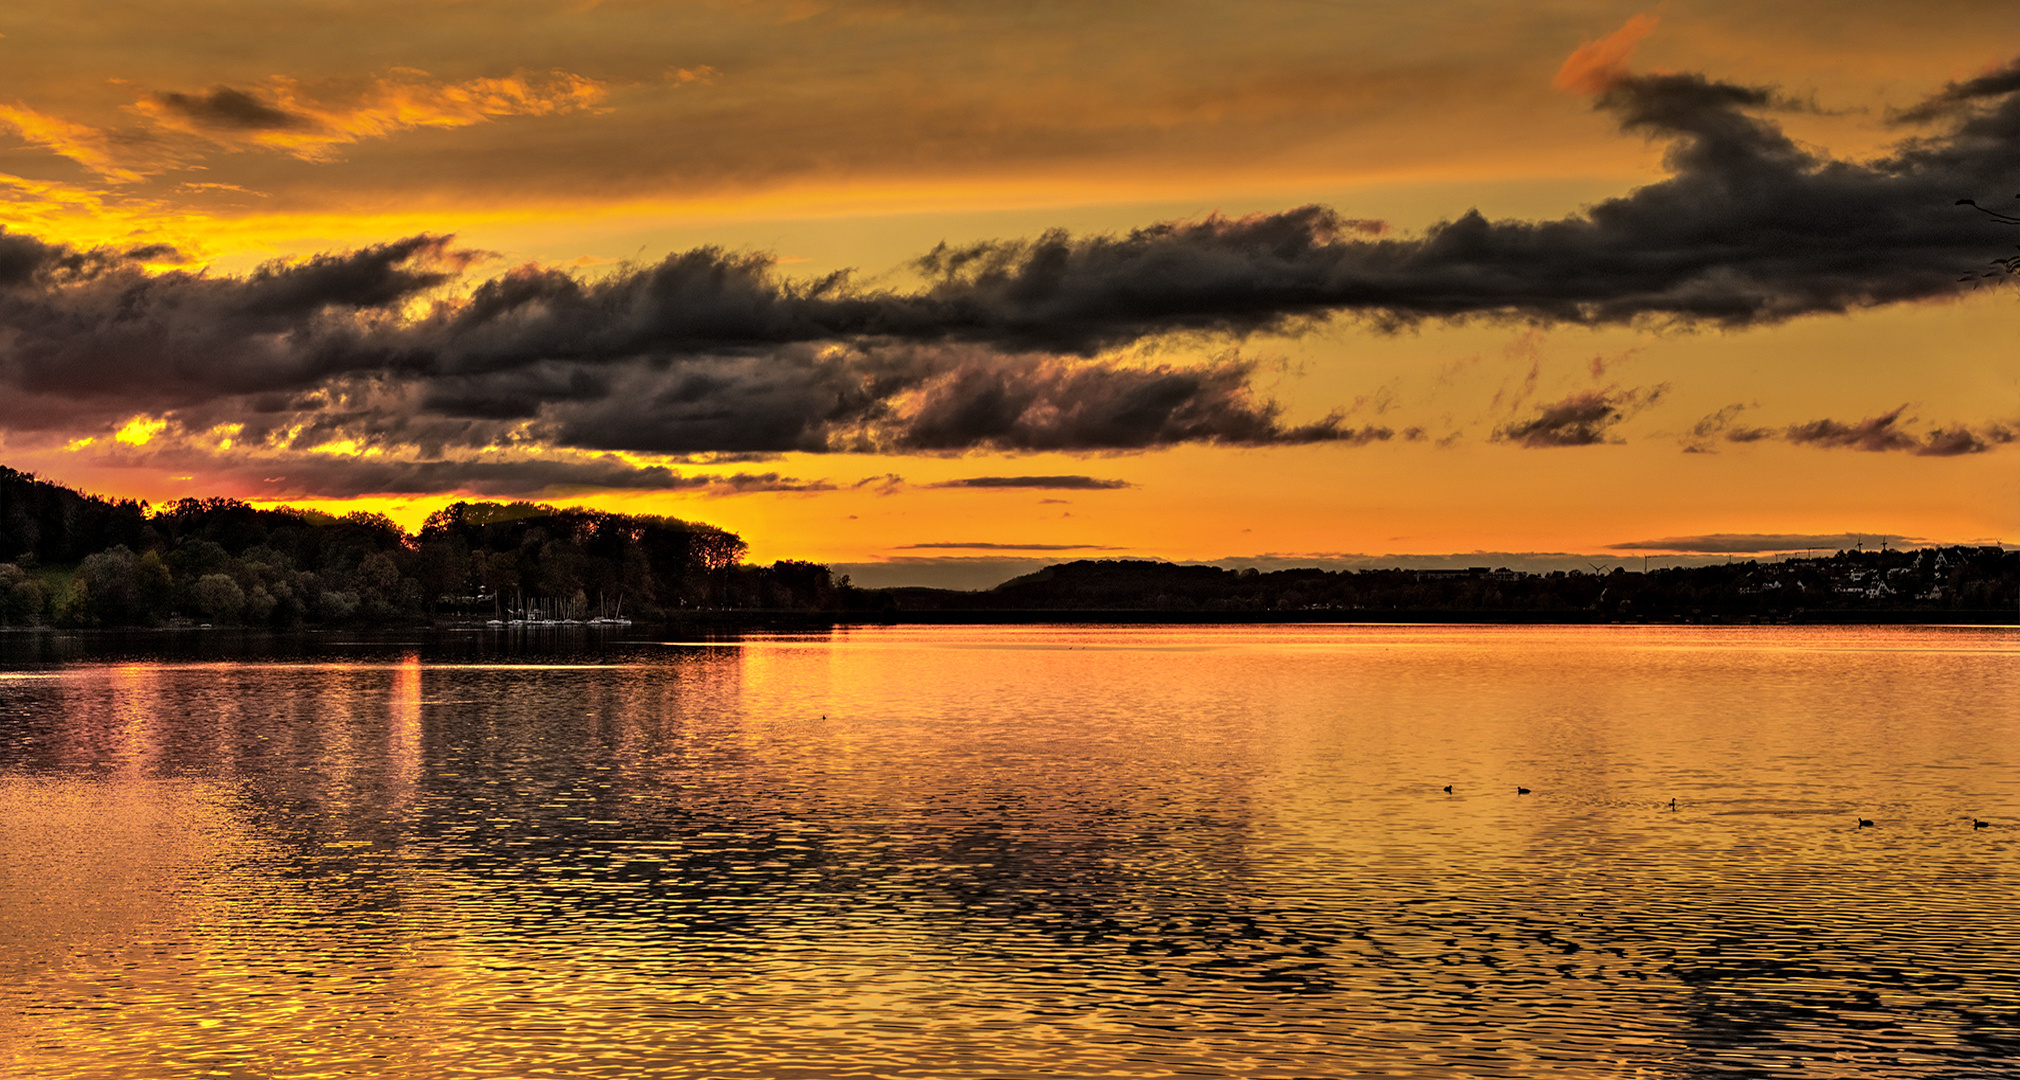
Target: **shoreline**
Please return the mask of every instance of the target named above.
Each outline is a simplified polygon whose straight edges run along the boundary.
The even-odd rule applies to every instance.
[[[95,627],[0,626],[0,635],[177,636],[353,636],[373,638],[414,633],[484,633],[507,637],[578,635],[617,639],[690,627],[744,629],[922,625],[1354,625],[1499,625],[1628,626],[1673,625],[1749,627],[1770,626],[2020,626],[2020,609],[1914,610],[1825,610],[1755,615],[1702,614],[1630,616],[1593,612],[1478,610],[1348,610],[1195,612],[1124,608],[1120,609],[969,609],[838,612],[744,609],[694,613],[677,619],[634,622],[622,628],[579,623],[504,627],[451,619],[397,626],[362,627],[305,625],[287,629],[235,626],[135,626]]]

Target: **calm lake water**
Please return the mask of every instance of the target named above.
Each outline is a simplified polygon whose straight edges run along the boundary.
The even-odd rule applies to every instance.
[[[518,640],[482,635],[403,642],[137,639],[138,645],[7,635],[0,662],[0,1074],[9,1077],[640,1077],[2016,1076],[2020,1053],[2020,635],[2013,628],[1291,627],[886,627],[706,642]]]

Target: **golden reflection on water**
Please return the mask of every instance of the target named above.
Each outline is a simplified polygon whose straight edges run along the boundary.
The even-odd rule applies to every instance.
[[[410,798],[422,771],[423,705],[423,668],[418,652],[408,655],[397,668],[394,688],[389,696],[388,733],[386,753],[392,801],[403,806]]]
[[[0,677],[0,1075],[30,1077],[1009,1076],[1700,1075],[1993,1076],[2020,1051],[2020,924],[2011,886],[2020,827],[2020,643],[2011,630],[1391,627],[885,628],[702,644],[618,643],[539,655],[403,648],[342,663],[85,663]]]

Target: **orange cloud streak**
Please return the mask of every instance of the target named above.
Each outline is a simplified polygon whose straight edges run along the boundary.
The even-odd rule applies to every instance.
[[[11,128],[25,141],[48,149],[79,164],[106,179],[116,183],[134,183],[143,179],[143,174],[122,166],[115,160],[110,138],[106,133],[90,127],[38,112],[17,104],[0,106],[0,124]]]
[[[1602,93],[1614,86],[1627,75],[1627,63],[1639,42],[1653,31],[1660,21],[1656,15],[1643,13],[1632,17],[1619,29],[1609,35],[1582,45],[1566,59],[1553,80],[1553,87],[1561,91],[1592,95]]]
[[[590,110],[607,95],[606,86],[595,80],[565,72],[533,77],[522,72],[501,78],[479,78],[451,84],[430,83],[418,78],[426,72],[402,70],[392,77],[379,78],[356,100],[343,104],[324,103],[307,95],[295,80],[275,76],[261,87],[263,100],[252,99],[261,110],[289,121],[249,130],[205,123],[177,105],[177,95],[159,95],[136,102],[132,108],[160,126],[228,145],[248,145],[277,150],[308,161],[331,160],[337,146],[414,129],[463,127],[506,116],[540,116]]]

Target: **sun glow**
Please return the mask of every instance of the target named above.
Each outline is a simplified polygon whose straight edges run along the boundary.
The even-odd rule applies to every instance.
[[[117,442],[136,447],[145,446],[168,427],[167,420],[141,415],[131,419],[118,430],[113,437]]]

